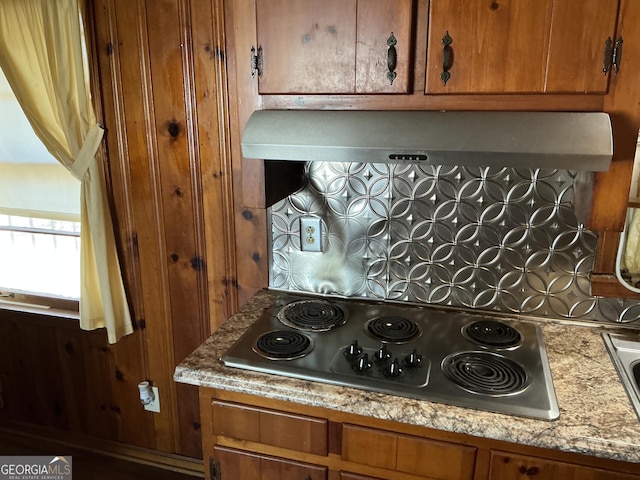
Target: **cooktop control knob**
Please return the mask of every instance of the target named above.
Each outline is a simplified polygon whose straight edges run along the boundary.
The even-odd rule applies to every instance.
[[[385,366],[384,372],[383,372],[385,376],[390,377],[396,377],[400,376],[403,372],[403,370],[400,365],[400,363],[397,357],[386,367]]]
[[[362,353],[363,351],[362,347],[359,345],[357,340],[355,340],[345,349],[344,353],[347,358],[352,358],[356,357]]]
[[[412,368],[416,368],[421,366],[423,359],[422,355],[418,354],[416,349],[413,349],[411,353],[405,356],[402,362],[405,367]]]
[[[361,357],[359,357],[357,361],[353,366],[354,371],[357,373],[363,373],[370,369],[372,367],[372,363],[373,362],[369,361],[368,354],[364,353]]]
[[[382,362],[387,360],[391,358],[391,354],[388,350],[388,349],[387,345],[383,343],[380,348],[374,355],[374,360],[377,362]]]

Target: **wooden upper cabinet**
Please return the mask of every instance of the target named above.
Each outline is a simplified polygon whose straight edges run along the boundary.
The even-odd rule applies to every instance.
[[[431,0],[430,6],[426,77],[426,94],[456,93],[605,93],[608,85],[608,78],[603,72],[606,40],[614,37],[619,0],[467,0],[463,2],[452,0]],[[444,83],[443,74],[449,77]]]
[[[411,50],[413,17],[413,0],[359,0],[357,7],[356,79],[356,93],[408,93],[409,87],[410,72],[413,66]]]
[[[260,94],[343,94],[366,93],[407,93],[409,86],[409,73],[411,69],[411,40],[413,20],[413,0],[256,0],[257,42],[262,52],[262,71],[258,78]],[[395,64],[394,75],[390,76],[389,63],[393,63],[394,58]]]
[[[555,0],[554,5],[546,84],[546,91],[554,93],[606,93],[611,66],[607,70],[607,75],[603,70],[607,39],[611,40],[612,45],[616,43],[615,30],[619,0],[597,0],[561,1]]]

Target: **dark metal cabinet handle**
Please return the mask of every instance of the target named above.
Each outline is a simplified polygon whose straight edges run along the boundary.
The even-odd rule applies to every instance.
[[[451,46],[454,40],[449,36],[448,30],[445,35],[442,39],[443,49],[443,70],[440,75],[440,78],[445,86],[451,77],[451,73],[449,71],[453,65],[453,50]]]
[[[387,65],[388,69],[387,78],[390,82],[392,85],[397,76],[396,70],[397,66],[397,52],[395,46],[397,44],[397,40],[392,31],[391,34],[387,40],[388,49],[387,54]]]
[[[612,61],[613,53],[613,42],[611,38],[612,37],[608,37],[605,43],[603,63],[603,67],[602,70],[604,75],[607,75],[610,69]]]

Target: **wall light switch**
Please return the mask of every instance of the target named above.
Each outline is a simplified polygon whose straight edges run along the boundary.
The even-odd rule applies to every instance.
[[[315,217],[302,217],[300,220],[300,235],[301,249],[302,251],[317,252],[322,252],[322,223],[321,218]]]

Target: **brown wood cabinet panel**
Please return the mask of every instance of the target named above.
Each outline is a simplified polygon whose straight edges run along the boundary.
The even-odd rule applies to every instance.
[[[476,448],[412,436],[398,434],[351,425],[343,425],[343,445],[342,458],[348,461],[443,480],[471,480],[474,476]]]
[[[414,437],[398,435],[397,470],[418,475],[423,475],[441,480],[471,480],[474,476],[476,448]]]
[[[327,480],[327,468],[320,466],[298,462],[290,460],[254,454],[247,452],[223,447],[215,446],[213,458],[220,475],[218,478],[238,480]]]
[[[357,11],[356,84],[356,93],[407,93],[409,89],[410,72],[413,64],[412,59],[412,20],[413,0],[366,0],[357,2]],[[397,76],[393,80],[387,77],[389,70],[387,61],[389,47],[388,42],[392,33],[397,43],[394,47],[396,51],[397,59],[396,67],[394,71]]]
[[[251,472],[256,458],[266,458],[281,462],[312,464],[321,469],[327,468],[329,480],[388,480],[392,479],[469,480],[640,480],[640,465],[583,455],[522,445],[450,432],[441,432],[430,429],[354,415],[327,409],[303,405],[244,394],[201,388],[204,447],[208,458],[212,451],[234,452],[229,461],[231,472],[243,472],[241,464],[245,460],[247,472]],[[220,404],[241,407],[230,416],[237,417],[242,412],[262,411],[282,413],[289,410],[293,416],[327,420],[335,433],[342,431],[342,455],[333,445],[329,456],[322,457],[266,445],[242,443],[242,439],[218,438],[210,426],[216,423],[218,415],[227,415],[234,410],[212,408],[212,400]],[[219,462],[227,460],[214,453],[213,457]],[[282,474],[279,467],[268,470]],[[306,480],[306,474],[293,480]],[[251,480],[265,478],[256,474]],[[246,477],[230,475],[233,479]]]
[[[550,31],[553,0],[467,0],[463,1],[441,0],[431,0],[430,5],[426,78],[426,93],[527,93],[543,91]],[[443,37],[448,33],[452,40],[453,61],[448,82],[444,86],[440,76],[443,69]]]
[[[397,435],[393,433],[370,429],[352,425],[343,425],[342,454],[342,458],[348,461],[387,469],[394,470],[396,466],[397,442]]]
[[[321,1],[277,0],[257,0],[256,5],[258,46],[262,46],[263,58],[263,73],[259,80],[259,93],[264,94],[291,93],[347,93],[355,91],[356,8],[357,0],[325,0]],[[248,62],[250,52],[246,52]],[[239,56],[245,52],[238,52]]]
[[[227,403],[218,401],[213,401],[212,406],[213,422],[213,426],[212,430],[215,435],[227,436],[233,438],[255,442],[260,442],[260,437],[259,424],[260,410],[252,407]]]
[[[580,1],[555,1],[553,7],[553,17],[545,91],[549,93],[570,92],[597,93],[606,93],[609,76],[603,74],[603,66],[605,43],[608,37],[614,42],[619,0],[582,0]]]
[[[491,451],[490,480],[638,480],[639,476],[566,463],[496,451]]]
[[[242,440],[246,440],[307,453],[326,456],[328,452],[328,424],[327,420],[258,408],[218,401],[214,401],[212,406],[214,422],[213,430],[216,435],[222,435]]]

